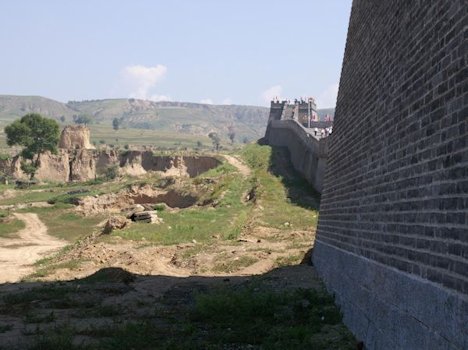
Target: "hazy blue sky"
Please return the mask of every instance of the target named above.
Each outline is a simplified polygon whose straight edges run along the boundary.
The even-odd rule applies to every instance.
[[[320,108],[334,106],[339,79],[352,0],[166,0],[162,1],[138,0],[130,1],[106,0],[0,0],[0,94],[39,95],[63,101],[117,97],[133,97],[160,100],[265,105],[269,98],[276,95],[289,98],[309,95],[316,97]]]

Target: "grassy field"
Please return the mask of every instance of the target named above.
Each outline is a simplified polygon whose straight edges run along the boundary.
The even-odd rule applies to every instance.
[[[328,294],[322,286],[314,289],[288,288],[271,288],[270,283],[275,281],[260,276],[239,285],[218,284],[208,290],[196,283],[175,286],[162,296],[145,296],[138,300],[132,295],[139,292],[132,287],[132,276],[127,273],[120,277],[102,280],[116,274],[101,272],[81,280],[38,286],[30,289],[4,294],[0,302],[0,309],[5,316],[23,314],[22,321],[30,326],[28,335],[32,340],[27,349],[68,349],[72,350],[111,349],[115,350],[134,349],[277,349],[356,350],[356,340],[343,324],[339,309],[334,304],[334,298]],[[97,319],[106,320],[98,325],[83,327],[83,322]],[[110,298],[121,301],[123,295],[126,303],[116,302],[109,303]],[[85,345],[78,340],[84,338],[91,341]]]
[[[269,170],[272,159],[272,148],[269,146],[261,146],[254,144],[250,144],[243,148],[242,152],[242,156],[248,165],[252,168],[254,173],[251,181],[256,187],[257,196],[261,199],[261,204],[263,209],[258,216],[258,220],[267,226],[274,227],[280,229],[290,229],[291,227],[301,230],[306,230],[315,229],[318,221],[318,207],[313,207],[300,205],[296,202],[291,201],[287,194],[288,190],[282,178],[271,174]],[[304,186],[302,180],[298,179],[288,185],[291,187],[296,187],[300,188],[303,195],[314,196],[316,195],[310,185]]]
[[[159,131],[156,129],[139,129],[129,128],[121,129],[117,131],[113,130],[111,126],[103,125],[90,125],[91,133],[91,141],[99,145],[103,141],[107,144],[113,144],[122,147],[127,144],[142,146],[143,145],[174,149],[187,147],[190,148],[196,148],[198,142],[207,147],[211,147],[211,140],[206,136],[201,136],[165,131]]]
[[[129,144],[137,146],[152,146],[167,149],[172,149],[195,148],[199,147],[200,143],[203,148],[210,148],[212,144],[210,139],[206,136],[164,131],[160,131],[156,129],[143,129],[127,128],[116,131],[112,129],[111,125],[90,124],[91,134],[91,140],[97,147],[102,143],[123,147]],[[6,138],[3,129],[8,123],[5,121],[0,121],[0,153],[8,153],[9,148],[6,144]]]
[[[92,233],[95,229],[96,225],[105,219],[105,216],[99,215],[84,217],[74,213],[71,205],[60,204],[51,207],[43,208],[30,208],[22,210],[22,211],[30,213],[36,213],[42,222],[46,225],[48,230],[47,233],[70,242],[74,242],[79,239]]]
[[[10,214],[6,211],[0,210],[0,238],[11,238],[15,237],[15,233],[24,228],[25,224],[20,220],[16,219],[9,215]]]

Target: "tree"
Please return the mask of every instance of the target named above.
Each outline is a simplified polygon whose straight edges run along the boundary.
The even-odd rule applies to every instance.
[[[73,120],[75,124],[82,124],[86,125],[91,123],[92,120],[91,117],[88,116],[84,114],[79,114],[81,115],[73,115]]]
[[[120,126],[121,120],[117,118],[114,118],[112,122],[112,126],[115,131],[119,130]]]
[[[228,126],[228,136],[231,142],[232,145],[234,141],[234,139],[236,134],[235,129],[233,125],[229,125],[231,126]]]
[[[63,124],[64,123],[66,119],[65,116],[62,115],[60,118],[60,120]]]
[[[220,139],[217,133],[215,132],[210,132],[208,135],[208,136],[212,141],[214,149],[217,151],[219,150],[220,143]]]
[[[55,120],[43,117],[39,114],[34,113],[30,113],[15,121],[11,124],[5,127],[4,131],[7,137],[7,144],[10,146],[16,145],[23,146],[21,154],[24,159],[31,162],[22,161],[21,168],[31,179],[33,179],[38,167],[41,154],[47,151],[56,153],[59,140],[59,125]]]

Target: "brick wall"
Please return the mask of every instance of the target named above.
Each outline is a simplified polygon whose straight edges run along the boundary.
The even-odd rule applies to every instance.
[[[341,76],[335,119],[333,141],[329,146],[328,165],[325,176],[317,238],[319,245],[336,248],[337,254],[349,253],[380,266],[394,268],[415,278],[433,283],[464,299],[468,294],[468,2],[464,0],[390,0],[386,1],[354,0],[352,10]],[[468,330],[458,324],[462,342],[468,347]],[[324,261],[317,261],[319,271]],[[323,274],[326,281],[334,278]],[[370,282],[369,288],[378,288]]]

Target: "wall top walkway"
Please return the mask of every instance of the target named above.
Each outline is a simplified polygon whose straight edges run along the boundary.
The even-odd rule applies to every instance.
[[[269,128],[282,129],[288,129],[294,132],[297,136],[304,144],[305,147],[312,147],[319,157],[326,157],[328,153],[328,143],[329,137],[322,138],[318,136],[314,135],[313,129],[309,129],[304,127],[299,123],[296,120],[290,119],[286,120],[271,120],[268,126]]]

